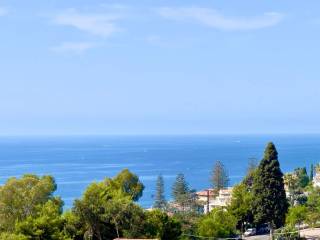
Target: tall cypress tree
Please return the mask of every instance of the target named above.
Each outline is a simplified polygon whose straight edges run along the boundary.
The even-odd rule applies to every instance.
[[[159,175],[157,179],[156,186],[156,190],[155,199],[153,207],[155,208],[164,210],[165,209],[167,204],[165,199],[164,190],[164,181],[162,175]]]
[[[281,171],[280,166],[278,159],[278,154],[274,144],[269,142],[264,153],[264,157],[260,163],[258,168],[257,173],[254,179],[253,188],[253,193],[254,199],[253,203],[254,207],[253,208],[255,221],[257,224],[268,223],[273,227],[279,228],[284,225],[285,220],[285,216],[287,212],[288,208],[288,204],[284,187],[283,174]]]

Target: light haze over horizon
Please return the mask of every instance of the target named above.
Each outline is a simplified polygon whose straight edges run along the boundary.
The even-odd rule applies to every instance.
[[[94,0],[42,1],[0,0],[0,28],[1,34],[0,57],[0,135],[101,134],[208,134],[311,133],[320,133],[320,73],[319,66],[320,46],[320,2],[315,0],[307,1],[257,1],[239,0],[223,1],[142,0],[134,2],[127,0],[116,0],[112,1]]]

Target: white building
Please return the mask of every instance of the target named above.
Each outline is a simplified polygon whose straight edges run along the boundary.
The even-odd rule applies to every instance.
[[[210,212],[213,208],[218,207],[225,207],[229,205],[231,201],[232,195],[232,187],[228,188],[219,190],[219,194],[216,196],[214,196],[212,189],[205,190],[197,193],[198,197],[199,200],[202,201],[204,210],[204,213]],[[208,195],[209,197],[209,202],[208,199]]]
[[[316,187],[320,187],[320,166],[316,166],[315,169],[315,174],[313,180],[313,186]]]

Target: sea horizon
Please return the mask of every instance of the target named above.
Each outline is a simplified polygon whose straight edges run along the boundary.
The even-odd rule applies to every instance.
[[[137,174],[146,187],[143,196],[139,202],[141,206],[147,208],[152,206],[156,179],[159,174],[163,175],[165,182],[166,198],[171,199],[170,189],[176,175],[181,172],[185,174],[191,189],[199,190],[210,187],[210,171],[215,161],[222,161],[228,171],[230,179],[230,186],[239,182],[245,174],[249,158],[256,158],[258,163],[262,157],[265,146],[270,140],[275,143],[279,152],[279,159],[283,173],[291,171],[298,167],[305,167],[310,168],[310,164],[320,163],[320,135],[300,134],[286,134],[270,135],[236,135],[178,135],[100,136],[50,136],[32,137],[28,136],[20,137],[0,137],[0,184],[4,183],[9,177],[19,177],[27,173],[42,175],[52,175],[57,181],[57,190],[55,194],[61,196],[65,203],[65,209],[72,207],[73,199],[80,198],[86,187],[94,181],[100,181],[107,177],[112,177],[125,168]]]

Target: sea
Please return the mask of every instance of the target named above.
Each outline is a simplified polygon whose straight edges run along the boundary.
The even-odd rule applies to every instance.
[[[271,141],[275,143],[278,151],[281,168],[283,172],[291,171],[298,167],[306,167],[310,172],[310,165],[320,163],[320,135],[196,135],[164,136],[40,136],[35,137],[22,136],[0,137],[0,184],[4,184],[9,177],[18,177],[28,173],[43,175],[51,175],[55,178],[57,185],[57,190],[54,194],[61,196],[65,204],[63,209],[70,209],[75,199],[80,198],[87,186],[94,181],[100,181],[107,177],[113,177],[123,169],[127,168],[139,176],[145,187],[142,198],[137,202],[146,209],[152,206],[157,176],[160,174],[164,177],[166,198],[170,201],[171,195],[171,188],[177,174],[184,173],[191,189],[200,190],[210,187],[210,174],[215,161],[219,160],[225,165],[230,179],[230,186],[239,182],[245,175],[249,159],[255,158],[259,162],[262,157],[266,144]]]

